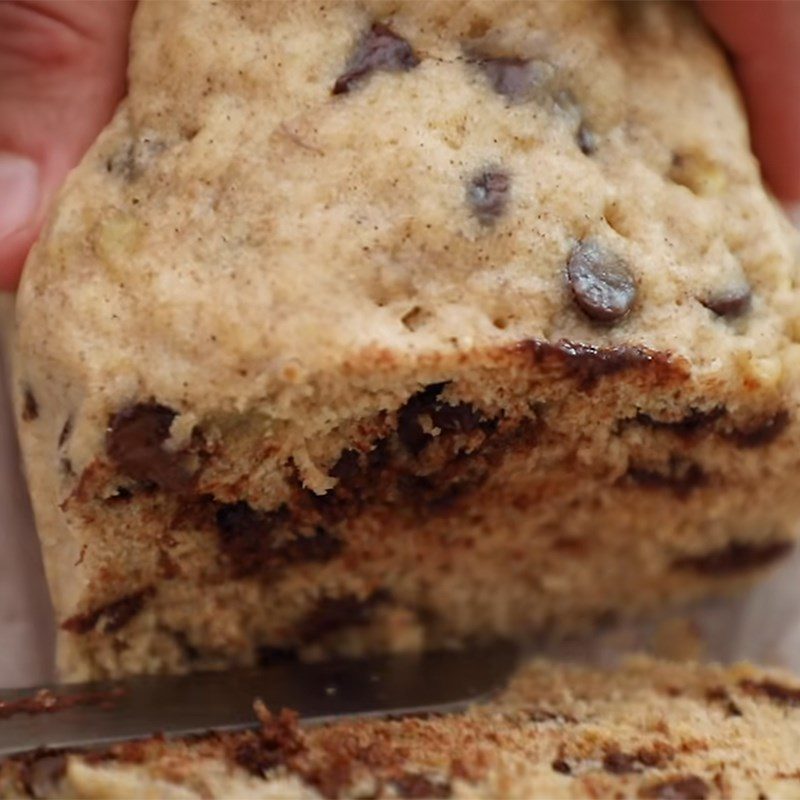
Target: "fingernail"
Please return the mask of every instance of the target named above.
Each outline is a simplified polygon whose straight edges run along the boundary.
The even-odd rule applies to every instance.
[[[35,162],[27,158],[13,154],[0,153],[0,239],[24,227],[34,219],[38,209],[40,198],[39,168]]]

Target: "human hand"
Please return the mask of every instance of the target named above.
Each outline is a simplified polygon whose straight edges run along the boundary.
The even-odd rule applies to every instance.
[[[764,177],[780,200],[793,204],[800,213],[800,3],[795,0],[699,0],[701,12],[732,55],[735,69],[748,110],[752,134],[753,147],[761,162]]]
[[[38,231],[49,203],[67,173],[78,161],[111,116],[124,91],[128,46],[128,32],[133,3],[128,0],[109,0],[105,2],[44,0],[0,0],[0,290],[15,289],[25,256]]]

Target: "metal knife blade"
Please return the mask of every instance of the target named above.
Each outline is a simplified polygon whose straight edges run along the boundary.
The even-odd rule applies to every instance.
[[[40,748],[95,747],[161,733],[171,737],[214,730],[232,730],[257,727],[252,703],[259,697],[273,712],[286,707],[297,711],[303,724],[315,724],[342,718],[457,711],[485,699],[504,685],[518,660],[515,646],[503,642],[477,648],[365,659],[310,663],[287,661],[256,669],[194,674],[189,676],[148,676],[124,680],[0,691],[0,758]]]

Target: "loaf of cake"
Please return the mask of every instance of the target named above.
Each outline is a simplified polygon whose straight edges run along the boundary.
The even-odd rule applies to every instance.
[[[740,586],[792,548],[800,502],[798,237],[761,184],[741,105],[723,56],[688,4],[494,2],[490,0],[293,2],[141,3],[133,25],[128,99],[68,181],[27,265],[18,298],[15,388],[21,442],[59,628],[59,668],[70,679],[248,664],[289,649],[310,656],[414,649],[496,637],[565,632]]]
[[[11,760],[0,766],[0,796],[97,800],[137,798],[449,798],[654,798],[664,800],[702,800],[713,798],[794,798],[800,796],[800,683],[791,676],[742,665],[731,668],[660,662],[640,657],[614,673],[538,661],[523,668],[506,691],[491,703],[460,714],[355,721],[305,728],[289,710],[271,712],[256,704],[261,723],[259,731],[209,734],[178,742],[160,738],[122,744],[90,753],[41,751]]]

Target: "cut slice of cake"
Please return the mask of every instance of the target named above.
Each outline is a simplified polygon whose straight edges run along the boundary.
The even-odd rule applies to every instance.
[[[537,661],[522,669],[502,696],[464,713],[354,721],[304,728],[289,710],[271,714],[259,704],[260,731],[210,734],[174,742],[158,737],[89,753],[43,751],[0,763],[0,797],[115,799],[138,797],[176,798],[472,798],[638,798],[668,800],[705,800],[713,798],[796,797],[800,778],[800,685],[792,675],[745,666],[679,665],[637,657],[615,672]]]
[[[449,2],[296,2],[140,3],[134,24],[128,98],[66,186],[25,271],[19,297],[15,388],[22,445],[60,631],[60,668],[70,678],[250,663],[287,648],[313,655],[416,648],[482,638],[568,631],[740,585],[791,548],[799,506],[798,238],[761,185],[740,104],[724,59],[688,5]]]

